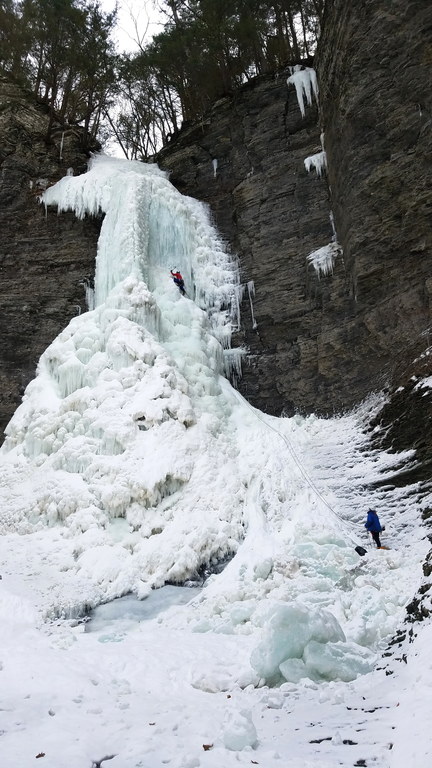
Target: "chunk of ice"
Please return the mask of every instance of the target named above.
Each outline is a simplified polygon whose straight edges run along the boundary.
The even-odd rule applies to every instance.
[[[294,683],[298,683],[301,679],[309,676],[306,666],[302,659],[292,658],[294,659],[286,659],[283,663],[279,665],[279,669],[286,681]]]
[[[252,719],[251,713],[247,710],[242,710],[231,713],[229,713],[222,729],[222,739],[225,747],[230,750],[234,751],[238,751],[242,750],[246,747],[255,747],[257,740],[257,732]]]
[[[303,656],[307,671],[307,676],[316,677],[327,680],[340,680],[347,682],[354,680],[358,675],[368,673],[373,669],[375,658],[370,651],[355,643],[343,642],[322,644],[313,640],[306,646]]]
[[[320,643],[345,641],[345,636],[339,624],[333,615],[328,611],[316,607],[313,612],[300,602],[289,605],[276,604],[275,609],[264,631],[264,635],[261,641],[251,654],[251,665],[259,676],[271,682],[280,676],[280,665],[288,659],[301,659],[306,646],[312,639]]]
[[[313,155],[312,155],[305,158],[304,163],[307,172],[310,172],[312,168],[314,168],[318,177],[322,176],[327,167],[326,151],[322,151]]]

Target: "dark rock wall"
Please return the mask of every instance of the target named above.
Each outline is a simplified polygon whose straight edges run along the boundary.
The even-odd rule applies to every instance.
[[[180,135],[158,158],[160,166],[171,171],[170,180],[182,192],[209,203],[217,227],[239,257],[243,283],[253,281],[256,293],[252,300],[254,318],[258,327],[253,328],[250,303],[247,293],[242,304],[242,331],[236,340],[236,346],[246,345],[249,351],[239,388],[255,404],[272,413],[301,408],[314,411],[318,404],[332,408],[322,384],[333,362],[319,357],[318,334],[325,306],[330,323],[337,323],[338,311],[334,296],[345,292],[346,281],[342,261],[337,264],[333,278],[319,278],[305,259],[310,252],[331,242],[327,181],[305,171],[304,158],[321,150],[316,104],[307,108],[305,119],[301,116],[294,87],[288,88],[286,81],[288,73],[256,79],[231,96],[218,101],[203,123],[183,130]],[[217,161],[216,175],[212,160]]]
[[[391,4],[377,0],[330,0],[317,57],[320,86],[320,109],[328,162],[328,178],[331,189],[331,201],[338,238],[344,249],[344,260],[354,301],[351,317],[347,317],[340,334],[353,378],[353,390],[356,400],[369,388],[391,381],[396,384],[401,370],[429,345],[428,332],[431,324],[432,266],[432,187],[430,180],[432,153],[432,93],[430,89],[432,57],[432,4],[417,0],[392,0]],[[355,340],[356,350],[350,354],[349,339]]]
[[[69,128],[64,134],[61,150],[62,131],[58,125],[55,129],[52,142],[48,147],[45,141],[48,118],[44,108],[36,105],[17,87],[0,80],[0,296],[2,331],[0,335],[0,435],[20,401],[24,388],[34,375],[39,356],[75,314],[86,310],[84,279],[93,277],[97,240],[100,224],[97,220],[78,221],[72,214],[64,214],[60,217],[53,211],[46,212],[36,199],[47,183],[51,183],[64,175],[70,166],[76,173],[86,169],[87,157],[80,147],[80,130]]]
[[[254,280],[256,291],[254,310],[258,330],[253,332],[247,299],[243,304],[244,340],[250,352],[239,387],[254,404],[272,413],[296,410],[328,414],[355,405],[371,391],[394,381],[401,361],[407,362],[426,347],[425,333],[431,322],[432,263],[431,110],[430,70],[432,59],[432,4],[417,1],[330,0],[317,59],[320,88],[320,121],[314,107],[307,108],[305,120],[301,118],[294,89],[286,87],[286,75],[255,81],[230,98],[219,101],[203,124],[186,130],[161,154],[160,164],[172,171],[171,181],[182,191],[209,203],[218,227],[240,257],[243,281]],[[307,254],[331,241],[328,214],[332,208],[343,256],[337,259],[333,276],[319,279],[306,261]],[[319,149],[319,121],[325,133],[330,196],[325,181],[305,172],[302,160]],[[217,176],[213,178],[212,158],[218,160]]]
[[[235,342],[249,349],[239,387],[252,403],[271,413],[301,411],[328,414],[354,405],[372,390],[391,383],[397,387],[399,372],[426,348],[431,321],[432,269],[431,101],[430,76],[432,60],[432,4],[417,0],[329,0],[317,60],[320,89],[320,116],[314,103],[302,119],[294,88],[286,86],[287,73],[259,78],[218,102],[200,125],[185,127],[157,159],[180,191],[208,202],[219,230],[239,256],[243,283],[254,282],[256,294],[252,299],[255,327],[247,294],[242,304],[242,329]],[[15,88],[0,81],[0,265],[3,332],[0,338],[0,428],[8,421],[44,349],[76,312],[85,308],[83,280],[93,274],[99,221],[76,221],[72,215],[46,214],[36,200],[45,180],[54,181],[72,167],[76,173],[86,169],[86,155],[81,151],[79,130],[67,128],[60,157],[62,130],[57,125],[50,147],[44,141],[48,115]],[[307,260],[308,254],[331,241],[330,209],[334,215],[338,239],[343,248],[332,275],[319,278]],[[304,169],[304,158],[320,150],[320,130],[324,130],[329,183]]]

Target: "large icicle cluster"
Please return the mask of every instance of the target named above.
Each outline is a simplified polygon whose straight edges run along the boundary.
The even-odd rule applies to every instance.
[[[78,216],[105,214],[98,246],[95,286],[95,306],[103,303],[111,290],[126,277],[132,276],[144,281],[151,291],[157,291],[169,278],[169,269],[174,266],[181,271],[188,289],[197,304],[208,312],[213,332],[225,347],[230,347],[232,327],[239,324],[238,311],[239,273],[234,259],[228,254],[224,245],[211,225],[206,208],[195,200],[179,194],[156,165],[118,160],[103,156],[96,156],[86,174],[76,177],[67,176],[43,194],[42,199],[46,206],[57,205],[59,213],[70,209]]]
[[[326,276],[333,272],[334,264],[337,257],[341,250],[339,244],[335,242],[332,242],[312,252],[307,256],[307,260],[313,267],[318,275],[319,276],[323,275]]]
[[[124,518],[139,538],[130,546],[136,557],[143,546],[147,553],[142,574],[158,584],[170,575],[181,579],[217,554],[220,558],[237,548],[242,512],[240,504],[232,511],[229,499],[239,486],[238,469],[233,467],[231,483],[221,476],[231,449],[219,444],[221,427],[230,411],[218,383],[224,368],[224,351],[229,349],[233,323],[238,321],[239,271],[211,225],[204,205],[180,195],[157,167],[102,157],[95,158],[87,174],[74,178],[68,175],[43,195],[43,202],[79,215],[104,213],[96,265],[96,309],[75,318],[42,355],[35,380],[28,386],[23,401],[8,427],[2,454],[10,482],[26,482],[27,493],[1,508],[0,521],[4,529],[32,530],[35,525],[64,521],[71,531],[84,532],[94,528],[107,529],[116,518]],[[209,462],[218,475],[213,502],[204,504],[198,489]],[[164,553],[165,529],[173,518],[173,502],[177,509],[174,523],[181,541],[184,527],[183,555],[173,551],[170,533]],[[188,292],[196,301],[181,297],[169,274],[174,265],[182,271]],[[135,569],[123,567],[118,575],[132,589]],[[239,369],[239,355],[231,354],[232,366]],[[158,513],[149,515],[146,510],[158,508]],[[157,531],[157,545],[151,537]],[[118,562],[123,564],[125,549]]]
[[[290,67],[291,74],[287,81],[287,85],[294,85],[296,89],[297,98],[302,117],[305,117],[305,97],[307,105],[311,106],[313,97],[318,101],[318,93],[319,91],[317,78],[315,70],[312,68],[306,67],[304,68],[300,65],[295,65],[294,67]]]

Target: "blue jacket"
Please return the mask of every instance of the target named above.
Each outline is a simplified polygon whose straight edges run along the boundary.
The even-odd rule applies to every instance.
[[[377,513],[373,510],[369,509],[367,515],[367,520],[365,524],[365,527],[368,531],[380,533],[382,530],[379,519]]]

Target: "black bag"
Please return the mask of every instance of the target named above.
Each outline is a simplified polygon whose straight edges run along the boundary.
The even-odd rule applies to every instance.
[[[356,546],[358,547],[355,547],[355,551],[361,556],[365,556],[367,554],[367,550],[360,546]]]

